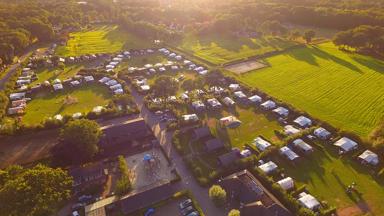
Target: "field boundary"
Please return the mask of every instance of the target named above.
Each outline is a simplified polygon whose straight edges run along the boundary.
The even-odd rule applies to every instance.
[[[255,59],[256,60],[248,60],[241,62],[225,66],[224,69],[225,69],[232,72],[236,74],[242,74],[247,73],[252,71],[261,69],[267,67],[271,66],[268,64]]]
[[[246,61],[257,60],[270,57],[277,55],[279,55],[285,52],[300,48],[304,48],[307,46],[304,44],[297,44],[282,50],[276,50],[264,53],[265,54],[261,54],[250,56],[249,57],[235,60],[221,64],[221,66],[226,67],[234,64],[241,63]]]

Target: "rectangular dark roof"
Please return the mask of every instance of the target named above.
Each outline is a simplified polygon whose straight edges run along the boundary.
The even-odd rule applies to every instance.
[[[194,132],[194,138],[196,139],[200,139],[206,137],[211,136],[211,132],[209,128],[210,127],[202,127],[194,129],[193,134]]]
[[[219,149],[224,148],[224,143],[220,140],[216,138],[209,140],[205,142],[205,144],[207,151],[214,151]]]
[[[134,120],[115,125],[111,125],[107,127],[102,128],[104,134],[100,142],[103,145],[117,145],[126,143],[131,142],[135,140],[139,140],[153,135],[151,131],[142,118],[139,118]]]
[[[234,162],[238,159],[239,159],[239,152],[237,151],[232,150],[231,152],[224,154],[218,157],[219,163],[223,166],[227,166]]]
[[[176,186],[169,183],[158,186],[152,189],[147,190],[143,192],[139,192],[130,196],[119,201],[119,204],[124,215],[126,215],[136,211],[154,204],[162,200],[164,200],[170,197],[176,192],[177,192],[177,188]]]

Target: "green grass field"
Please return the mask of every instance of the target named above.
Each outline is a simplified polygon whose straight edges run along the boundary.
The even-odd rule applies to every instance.
[[[271,95],[291,104],[295,107],[307,112],[316,117],[328,122],[337,127],[354,132],[361,136],[366,137],[384,116],[384,62],[368,57],[355,54],[348,54],[338,50],[332,43],[327,43],[312,47],[296,49],[283,54],[266,59],[271,66],[263,69],[237,76],[242,82],[261,89]]]
[[[74,64],[76,65],[71,65],[67,66],[62,70],[58,68],[45,68],[37,70],[36,73],[38,78],[39,79],[31,83],[32,85],[37,83],[41,83],[48,80],[49,81],[54,81],[52,80],[57,79],[64,80],[73,77],[77,72],[81,70],[85,66],[82,64]]]
[[[32,101],[27,104],[26,113],[23,117],[22,121],[26,124],[36,124],[42,122],[46,118],[52,117],[58,114],[64,115],[66,114],[71,115],[77,112],[81,112],[83,113],[91,111],[94,107],[98,106],[102,106],[106,105],[111,97],[108,89],[96,84],[91,85],[85,85],[75,89],[68,88],[61,92],[53,92],[39,95],[34,97]],[[78,102],[71,104],[65,104],[65,100],[66,96],[70,96],[76,99]]]
[[[123,49],[148,48],[151,46],[150,42],[144,40],[130,33],[120,29],[116,26],[98,26],[93,28],[78,32],[71,33],[68,41],[66,46],[61,46],[56,49],[56,54],[60,56],[79,56],[85,54],[107,53],[111,53],[119,51]]]
[[[267,52],[284,49],[289,47],[295,44],[294,42],[287,41],[283,39],[274,37],[258,38],[248,39],[250,38],[238,38],[230,36],[222,35],[211,35],[207,36],[199,37],[192,35],[188,35],[178,47],[183,50],[196,56],[204,59],[212,63],[217,64],[221,64],[248,57],[263,54]]]
[[[207,121],[207,125],[211,128],[213,134],[225,141],[232,147],[244,148],[244,144],[248,143],[249,145],[257,136],[261,135],[271,141],[279,141],[274,132],[274,131],[283,129],[281,125],[273,118],[270,118],[264,114],[252,108],[243,108],[237,107],[235,112],[223,111],[214,115],[210,115],[210,117]],[[235,129],[223,128],[220,125],[219,119],[230,115],[235,116],[242,122],[241,126]]]
[[[344,158],[339,157],[335,149],[324,147],[324,144],[319,143],[313,154],[299,163],[300,164],[294,166],[290,164],[283,158],[275,159],[280,167],[284,168],[286,174],[294,179],[299,184],[306,184],[309,191],[320,200],[325,200],[330,204],[337,207],[341,212],[343,208],[354,206],[356,212],[360,207],[362,211],[370,209],[376,215],[380,215],[384,211],[384,207],[381,203],[384,196],[384,191],[383,182],[376,181],[369,173],[366,167],[362,166],[352,159],[348,157]],[[346,192],[346,188],[354,182],[357,184],[357,189],[361,195],[355,193],[351,195]]]

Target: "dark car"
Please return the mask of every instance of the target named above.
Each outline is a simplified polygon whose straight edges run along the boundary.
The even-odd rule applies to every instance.
[[[183,201],[179,204],[179,209],[181,210],[192,205],[192,200],[191,199],[187,199]]]
[[[184,216],[186,216],[192,212],[196,210],[192,207],[194,206],[189,206],[187,207],[182,210],[181,209],[181,214]]]

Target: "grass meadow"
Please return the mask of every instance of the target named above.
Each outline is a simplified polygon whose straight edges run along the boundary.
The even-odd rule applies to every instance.
[[[59,46],[56,51],[56,54],[60,56],[78,56],[86,54],[108,53],[112,53],[117,52],[123,49],[147,48],[150,46],[148,42],[130,33],[120,29],[116,26],[97,26],[90,29],[83,30],[78,32],[70,33],[70,38],[68,41],[66,46]]]
[[[310,193],[317,197],[320,200],[326,200],[331,206],[336,206],[339,212],[344,212],[344,216],[347,211],[352,215],[363,215],[364,212],[370,212],[374,215],[379,215],[384,211],[384,207],[381,203],[384,196],[384,190],[383,183],[371,176],[367,168],[359,164],[350,157],[340,157],[337,153],[336,149],[331,146],[327,147],[323,143],[312,144],[315,148],[315,152],[295,165],[286,162],[288,161],[279,156],[273,159],[282,168],[284,168],[286,174],[296,180],[297,186],[305,184]],[[355,181],[358,193],[348,194],[345,189]]]
[[[288,41],[277,37],[253,38],[241,38],[225,35],[213,35],[203,36],[187,35],[178,47],[183,50],[196,56],[204,59],[212,63],[217,65],[237,60],[246,58],[251,56],[263,54],[268,52],[282,50],[294,45],[295,45],[295,42]]]
[[[107,105],[111,97],[108,89],[95,84],[90,85],[84,85],[78,88],[67,88],[60,92],[56,92],[42,93],[33,98],[28,104],[26,109],[26,113],[22,119],[23,123],[28,124],[36,124],[41,122],[45,119],[54,116],[58,114],[65,115],[71,115],[78,112],[82,112],[83,113],[91,111],[94,107],[98,106],[102,106]],[[67,96],[73,98],[77,101],[71,104],[66,104],[65,100]]]
[[[41,83],[45,81],[52,81],[56,79],[64,80],[72,77],[77,74],[80,70],[84,68],[84,64],[73,64],[75,65],[70,65],[66,66],[63,70],[56,67],[57,68],[44,68],[36,70],[36,72],[38,79],[31,83],[31,85],[33,85],[37,83]]]
[[[332,43],[325,43],[317,46],[295,49],[280,55],[275,56],[265,59],[272,66],[237,76],[238,79],[251,86],[258,87],[269,94],[293,105],[293,106],[305,111],[318,118],[328,122],[337,127],[354,132],[362,137],[366,137],[384,116],[384,72],[384,62],[368,57],[355,54],[350,54],[340,51]]]

